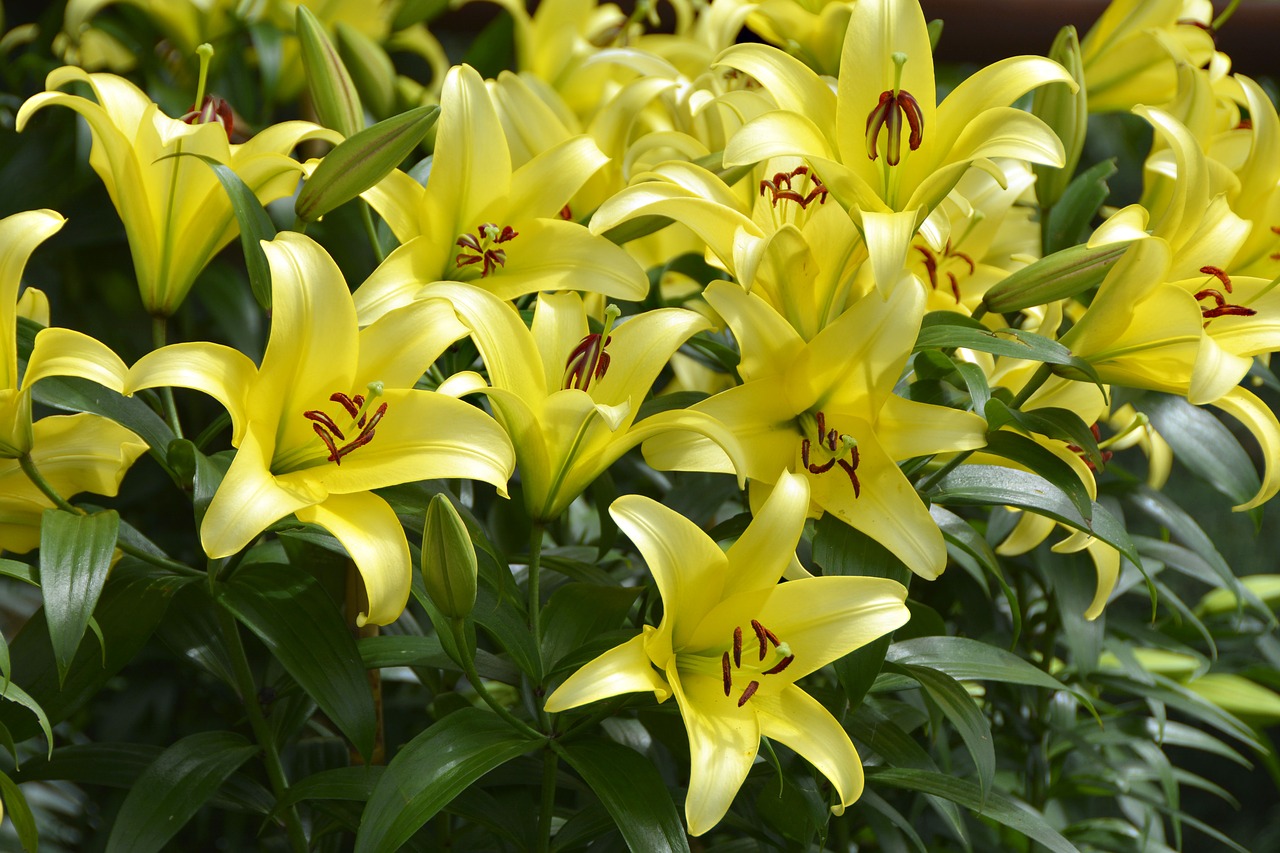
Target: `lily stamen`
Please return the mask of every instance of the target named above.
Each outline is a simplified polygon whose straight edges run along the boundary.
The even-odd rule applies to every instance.
[[[478,227],[475,234],[465,233],[455,241],[455,245],[464,250],[455,257],[455,263],[458,268],[481,263],[481,278],[487,277],[498,267],[504,267],[507,258],[505,250],[493,248],[494,244],[502,244],[520,236],[510,225],[500,228],[494,223],[484,223]]]
[[[583,338],[570,354],[567,360],[563,383],[563,388],[587,391],[593,379],[600,379],[605,375],[611,362],[607,348],[612,339],[611,332],[622,311],[615,305],[611,304],[606,309],[603,331],[599,334],[589,334]]]
[[[722,663],[723,683],[724,693],[727,698],[730,695],[732,684],[731,672],[730,667],[729,654],[726,650],[722,657]]]
[[[733,653],[734,667],[741,668],[742,642],[742,630],[740,626],[734,628],[733,649]]]
[[[369,397],[359,394],[350,396],[343,392],[335,392],[329,396],[330,402],[338,403],[352,419],[345,431],[326,413],[320,410],[310,410],[303,413],[304,417],[313,422],[312,428],[328,450],[327,460],[340,465],[342,458],[357,449],[370,443],[374,437],[375,429],[385,415],[389,405],[384,402],[370,415],[368,409],[372,401],[383,394],[382,382],[372,382],[367,386]],[[337,441],[346,441],[346,433],[356,429],[361,430],[352,440],[339,446]]]
[[[866,126],[867,156],[874,162],[878,157],[878,140],[882,129],[888,130],[886,161],[890,167],[900,163],[902,122],[904,115],[909,127],[908,148],[915,152],[922,143],[924,116],[918,101],[911,94],[900,87],[902,69],[908,57],[901,53],[894,53],[892,57],[896,67],[894,88],[881,93],[877,104],[868,115]]]
[[[737,703],[737,707],[743,707],[750,698],[755,694],[759,687],[759,681],[751,681],[744,690]]]
[[[789,200],[795,202],[805,209],[816,200],[821,204],[825,204],[829,191],[818,176],[806,166],[802,165],[791,171],[775,173],[772,180],[766,179],[760,181],[760,196],[770,191],[772,207],[776,208],[780,200]],[[812,188],[807,194],[802,196],[792,185],[792,180],[806,175],[810,180]]]

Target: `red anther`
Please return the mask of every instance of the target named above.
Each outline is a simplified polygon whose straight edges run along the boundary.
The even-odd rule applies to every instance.
[[[1199,269],[1201,273],[1214,276],[1221,282],[1227,293],[1233,293],[1231,281],[1227,273],[1218,267],[1210,266],[1204,266]]]
[[[955,275],[951,272],[947,272],[947,276],[949,280],[953,296],[957,305],[961,304],[961,293],[958,281]]]
[[[838,460],[838,464],[848,475],[855,492],[855,499],[860,497],[860,482],[856,472],[857,466],[859,461],[857,447],[852,450],[850,461],[843,460]]]
[[[359,414],[359,410],[364,401],[362,395],[357,395],[353,398],[341,392],[336,392],[329,397],[330,401],[340,403],[348,413],[350,417],[354,418]]]
[[[902,119],[905,115],[909,130],[908,147],[913,151],[918,149],[922,143],[923,125],[923,113],[916,99],[906,90],[900,89],[896,92],[888,91],[882,92],[875,108],[869,113],[866,124],[867,156],[873,161],[878,158],[878,140],[881,129],[887,129],[888,133],[886,160],[890,166],[896,166],[900,161]]]
[[[812,463],[807,466],[807,470],[811,473],[816,474],[821,474],[825,473],[833,468],[836,462],[837,461],[833,458],[822,464]]]
[[[1270,226],[1270,230],[1274,233],[1278,235],[1280,235],[1280,226],[1276,226],[1272,225],[1274,226]]]
[[[742,631],[741,627],[735,627],[733,637],[733,656],[734,666],[740,668],[741,666],[742,642]]]
[[[759,687],[759,681],[751,681],[744,690],[737,703],[737,707],[743,707],[750,698],[755,694]]]
[[[773,667],[762,674],[765,675],[770,675],[779,673],[786,669],[791,664],[794,659],[794,655],[789,655],[783,659]]]
[[[1197,301],[1207,298],[1213,299],[1215,306],[1208,308],[1202,308],[1202,316],[1207,320],[1224,316],[1256,316],[1257,310],[1246,307],[1227,303],[1223,294],[1215,289],[1207,288],[1196,293],[1195,297]]]
[[[826,436],[826,443],[829,450],[835,452],[838,439],[837,431],[834,429],[829,430]]]
[[[234,128],[234,114],[230,105],[226,100],[212,96],[205,96],[201,104],[192,106],[192,109],[180,119],[185,123],[194,125],[215,122],[221,125],[230,141]]]
[[[825,420],[825,416],[823,412],[820,411],[815,414],[816,432],[820,438],[826,431]]]
[[[333,436],[340,440],[346,440],[343,432],[327,413],[318,410],[304,411],[304,417],[308,419],[317,422],[312,427],[318,431],[322,429],[328,430]]]
[[[967,254],[962,252],[953,251],[950,240],[948,240],[944,254],[948,257],[955,257],[964,261],[968,266],[970,274],[976,273],[976,265],[972,258]]]
[[[505,250],[490,247],[490,243],[499,244],[513,239],[520,235],[510,226],[504,226],[499,232],[496,223],[485,223],[479,226],[475,235],[469,233],[459,236],[455,242],[457,246],[474,254],[465,251],[455,256],[455,265],[460,268],[478,263],[482,265],[481,278],[486,277],[493,272],[496,267],[505,266],[506,259]],[[495,237],[492,232],[498,232]]]
[[[1213,37],[1216,45],[1216,31],[1209,23],[1205,23],[1194,19],[1184,19],[1176,20],[1176,25],[1183,26],[1189,26],[1197,28],[1209,33]]]
[[[775,173],[772,180],[760,180],[760,195],[771,192],[771,205],[776,208],[779,201],[784,199],[796,202],[803,209],[807,209],[808,205],[817,200],[819,204],[824,204],[827,198],[828,190],[816,173],[811,173],[808,167],[803,165],[791,171]],[[812,188],[806,195],[802,195],[792,187],[792,178],[807,176],[811,179]]]
[[[558,214],[559,218],[566,221],[572,221],[573,217],[570,205],[567,202],[561,209]]]
[[[1253,125],[1252,121],[1248,119],[1241,119],[1235,127],[1235,129],[1240,130],[1248,130],[1252,129]]]
[[[780,646],[780,640],[775,634],[768,629],[761,626],[767,639],[775,648]]]
[[[810,466],[810,455],[811,443],[809,439],[802,439],[801,449],[802,463],[807,470]]]
[[[936,290],[937,288],[937,260],[933,253],[926,247],[919,246],[915,246],[916,251],[920,252],[923,257],[923,263],[927,271],[931,287]]]
[[[338,454],[338,450],[333,439],[320,423],[313,423],[313,429],[326,446],[329,451],[329,456],[330,460],[336,459]]]
[[[724,692],[726,697],[730,696],[731,686],[732,688],[729,654],[726,650],[722,657],[722,675]]]
[[[606,349],[612,339],[611,335],[601,343],[601,334],[587,334],[567,358],[563,387],[569,389],[588,390],[592,380],[605,376],[612,359]]]
[[[768,638],[766,631],[759,621],[752,619],[751,625],[759,641],[759,658],[761,661],[766,657]]]

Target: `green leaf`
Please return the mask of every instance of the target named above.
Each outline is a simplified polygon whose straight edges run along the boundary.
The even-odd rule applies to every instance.
[[[330,799],[366,802],[388,768],[374,765],[359,765],[337,768],[312,774],[291,784],[289,789],[276,805],[274,812],[278,813],[300,802],[316,799]]]
[[[258,750],[241,736],[230,732],[212,731],[187,736],[166,749],[139,777],[123,803],[107,842],[107,853],[147,853],[161,850],[235,770]]]
[[[376,717],[372,695],[356,643],[336,605],[311,574],[288,564],[257,565],[235,574],[222,589],[218,600],[260,638],[287,671],[366,758],[372,754],[376,735]]]
[[[209,156],[192,152],[182,152],[171,156],[194,156],[206,163],[211,169],[227,194],[240,231],[240,239],[252,290],[256,299],[265,311],[271,311],[271,282],[269,266],[261,246],[261,240],[272,241],[277,233],[272,221],[254,192],[232,168]]]
[[[512,68],[514,64],[515,36],[515,23],[509,12],[502,10],[472,41],[462,61],[473,67],[485,78],[496,78],[501,72]]]
[[[461,672],[461,667],[445,652],[440,638],[414,635],[392,636],[380,636],[360,638],[358,644],[363,664],[368,669],[403,666],[412,667],[430,667]],[[509,684],[519,684],[519,671],[507,661],[484,649],[478,649],[475,655],[475,663],[478,673],[484,678]]]
[[[1055,853],[1078,853],[1077,849],[1046,821],[1044,817],[1029,806],[995,789],[984,794],[976,784],[941,773],[915,769],[867,768],[866,776],[868,783],[941,796],[1023,834],[1036,841]]]
[[[657,769],[651,761],[628,747],[603,739],[585,738],[565,743],[559,751],[565,759],[580,775],[609,812],[630,849],[641,851],[689,851],[686,833],[672,798]]]
[[[157,631],[158,636],[176,656],[194,663],[234,688],[236,684],[230,652],[227,648],[217,621],[215,604],[205,584],[190,584],[176,594]]]
[[[1260,488],[1260,481],[1255,466],[1245,450],[1227,427],[1211,413],[1190,403],[1182,397],[1164,394],[1147,394],[1135,402],[1135,407],[1149,416],[1154,427],[1169,444],[1178,460],[1199,477],[1239,505],[1248,502]]]
[[[829,512],[817,521],[813,549],[814,562],[829,575],[887,577],[904,584],[909,583],[910,572],[898,558],[869,536],[847,525]],[[860,703],[879,673],[892,636],[886,634],[834,662],[834,667],[848,701],[854,708]]]
[[[33,586],[39,586],[38,576],[30,565],[13,560],[0,558],[0,576],[11,577]]]
[[[983,413],[991,432],[1010,423],[1025,431],[1064,441],[1081,449],[1088,461],[1098,468],[1102,466],[1101,456],[1091,427],[1077,414],[1070,410],[1052,407],[1039,408],[1026,412],[1013,409],[998,399],[992,398],[984,407]]]
[[[946,716],[961,737],[974,761],[978,775],[980,788],[984,796],[990,790],[995,771],[995,753],[990,725],[973,699],[959,682],[944,673],[926,666],[891,664],[893,668],[908,675],[919,683],[935,706]]]
[[[105,639],[102,651],[82,645],[61,687],[43,611],[36,613],[12,643],[14,680],[22,684],[45,711],[53,724],[60,722],[96,695],[105,683],[136,656],[159,622],[172,594],[195,579],[155,574],[155,569],[126,556],[113,569],[95,609],[95,616]],[[0,722],[8,726],[19,740],[32,736],[38,728],[27,712],[13,713],[7,703],[0,703]]]
[[[981,465],[964,465],[949,474],[926,496],[932,501],[946,505],[975,506],[1010,506],[1037,513],[1092,535],[1116,548],[1137,567],[1141,565],[1135,548],[1122,524],[1107,510],[1095,502],[1091,520],[1084,518],[1062,491],[1039,475],[1015,469]]]
[[[397,849],[463,790],[489,771],[525,753],[537,745],[491,713],[475,708],[464,708],[447,716],[416,737],[397,753],[373,791],[362,818],[355,845],[356,853],[373,853]]]
[[[1093,218],[1111,192],[1106,180],[1117,173],[1116,159],[1112,158],[1098,163],[1083,172],[1072,181],[1048,214],[1045,245],[1045,252],[1054,252],[1085,242],[1088,236]]]
[[[1072,467],[1057,455],[1035,441],[1011,431],[1002,430],[989,433],[983,451],[1019,463],[1050,482],[1068,497],[1082,518],[1089,522],[1092,516],[1092,499],[1085,485]]]
[[[1086,362],[1075,356],[1061,343],[1040,335],[1013,328],[993,331],[978,321],[966,316],[947,311],[934,311],[925,316],[912,352],[931,348],[948,349],[961,347],[973,350],[1020,359],[1026,359],[1069,368],[1082,374],[1096,384],[1101,384],[1095,370]]]
[[[1022,629],[1022,614],[1017,595],[1005,579],[997,558],[989,543],[964,519],[941,506],[933,505],[928,511],[942,532],[951,558],[968,571],[981,583],[981,572],[985,572],[996,580],[1008,604],[1013,630],[1009,645],[1016,645]],[[974,563],[972,568],[967,564]]]
[[[45,614],[51,638],[60,684],[64,680],[100,596],[110,568],[119,525],[119,516],[113,509],[86,516],[53,508],[43,512],[41,531],[40,562],[41,588],[45,603]]]
[[[49,718],[40,704],[14,682],[10,680],[4,686],[4,690],[0,692],[0,698],[6,699],[28,709],[34,714],[45,737],[49,753],[53,751],[52,736],[52,730]]]
[[[0,771],[0,801],[5,805],[5,814],[12,822],[17,833],[22,849],[34,853],[38,850],[38,834],[36,822],[24,795],[19,787],[4,773]]]
[[[295,202],[295,214],[303,221],[312,222],[373,186],[394,170],[410,154],[436,122],[440,107],[433,105],[419,107],[389,118],[355,134],[337,146],[325,156],[302,188]]]
[[[1070,689],[1050,675],[1010,652],[977,640],[959,637],[923,637],[892,644],[886,659],[901,665],[928,667],[942,672],[959,681],[980,680],[1040,687],[1052,690],[1066,690]]]
[[[550,669],[565,656],[599,634],[620,627],[640,591],[641,587],[604,587],[580,583],[566,583],[553,593],[544,610],[543,623],[546,627],[543,638],[543,657]]]

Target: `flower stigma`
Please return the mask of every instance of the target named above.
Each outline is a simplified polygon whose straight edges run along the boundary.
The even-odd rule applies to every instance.
[[[463,267],[480,264],[479,278],[487,277],[498,267],[504,267],[507,258],[505,249],[494,248],[497,244],[507,243],[520,235],[509,225],[500,228],[495,223],[484,223],[478,227],[475,234],[464,233],[455,241],[455,245],[464,250],[455,256],[455,264],[460,274]]]
[[[200,68],[196,96],[191,110],[182,116],[180,120],[188,124],[195,125],[216,122],[221,125],[230,141],[234,128],[234,115],[230,104],[224,99],[205,94],[209,65],[215,49],[209,44],[204,42],[196,50],[200,60]]]
[[[917,150],[922,142],[924,116],[917,100],[900,86],[903,66],[907,60],[906,54],[895,52],[892,56],[895,67],[894,89],[882,92],[876,105],[869,114],[866,123],[866,135],[867,155],[873,162],[879,157],[878,142],[882,130],[887,130],[886,161],[889,166],[896,166],[900,163],[902,122],[905,115],[909,129],[908,146],[911,151]]]
[[[611,359],[606,349],[611,341],[611,332],[621,312],[617,305],[609,304],[606,309],[603,329],[600,334],[588,334],[577,344],[568,357],[562,387],[567,390],[572,389],[588,391],[592,380],[602,378],[608,370]]]

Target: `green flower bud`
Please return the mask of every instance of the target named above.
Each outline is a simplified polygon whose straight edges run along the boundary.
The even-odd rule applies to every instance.
[[[1033,163],[1033,169],[1037,178],[1036,187],[1037,200],[1042,208],[1049,208],[1058,202],[1073,176],[1083,149],[1087,128],[1087,98],[1078,39],[1074,27],[1066,26],[1060,30],[1049,53],[1049,58],[1061,64],[1079,87],[1073,93],[1066,83],[1052,83],[1039,87],[1033,96],[1032,113],[1047,123],[1064,143],[1065,162],[1062,168]]]
[[[987,312],[1006,313],[1046,304],[1057,300],[1074,296],[1099,284],[1131,244],[1128,240],[1091,247],[1084,244],[1068,248],[1052,254],[1010,275],[987,292],[982,303]]]
[[[475,551],[464,522],[451,502],[443,495],[437,494],[432,499],[427,509],[421,552],[421,568],[426,591],[432,602],[444,615],[453,618],[465,618],[472,610],[476,601],[478,568]]]
[[[295,214],[304,221],[312,222],[378,183],[404,160],[421,141],[438,118],[439,106],[426,106],[411,110],[378,123],[348,138],[325,156],[299,194],[295,204]]]
[[[375,117],[389,116],[394,108],[396,73],[392,62],[381,46],[367,36],[347,24],[339,22],[336,28],[338,49],[355,83],[357,89]]]
[[[297,9],[296,28],[301,45],[302,58],[311,99],[320,123],[349,138],[365,128],[363,107],[356,87],[337,50],[317,18],[307,7],[299,5]]]

